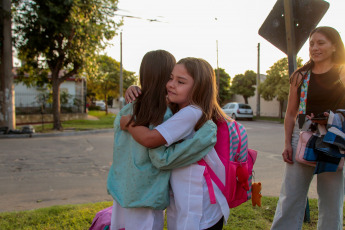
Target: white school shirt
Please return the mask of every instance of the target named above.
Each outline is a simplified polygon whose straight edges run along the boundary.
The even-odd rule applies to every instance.
[[[173,194],[170,197],[170,204],[167,209],[168,230],[197,230],[209,228],[214,225],[224,216],[224,221],[226,224],[230,211],[226,199],[213,181],[212,181],[217,203],[211,205],[208,188],[203,174],[206,167],[194,163],[194,164],[172,170],[170,181]],[[155,128],[163,136],[167,142],[166,147],[183,139],[188,139],[193,137],[195,132],[194,129],[195,125],[201,117],[202,113],[201,109],[193,105],[189,105],[178,112],[172,117],[165,122]],[[214,148],[203,158],[221,180],[224,184],[225,180],[225,169]]]

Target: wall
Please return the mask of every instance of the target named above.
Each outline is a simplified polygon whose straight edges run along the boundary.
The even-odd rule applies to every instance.
[[[22,83],[16,83],[14,88],[15,92],[17,95],[17,97],[15,97],[15,106],[18,107],[33,107],[39,106],[41,105],[38,103],[37,96],[41,93],[43,88],[47,93],[48,91],[46,88],[28,87]],[[84,83],[81,81],[66,81],[61,84],[60,89],[60,93],[62,92],[66,92],[71,95],[75,96],[76,95],[83,95],[82,84]],[[73,98],[69,98],[69,104],[73,105]],[[81,97],[83,101],[83,96],[81,96]]]
[[[267,101],[262,98],[260,98],[260,116],[269,117],[279,117],[279,110],[280,106],[278,101],[275,98],[271,101]],[[251,107],[255,117],[257,114],[257,99],[256,92],[255,90],[255,95],[252,97],[248,98],[248,103]],[[239,95],[234,95],[230,101],[228,102],[235,102],[244,103],[244,99],[243,96]],[[260,74],[260,81],[261,83],[265,81],[266,77],[266,75],[264,74]],[[287,102],[285,102],[283,106],[283,118],[285,115],[286,108],[287,106]]]
[[[276,100],[275,99],[271,101],[266,101],[262,98],[260,98],[260,116],[271,117],[279,117],[279,102]],[[248,98],[248,103],[252,108],[255,117],[257,113],[257,103],[256,94],[255,96]],[[244,99],[243,96],[239,95],[234,95],[231,101],[231,102],[235,102],[244,103]],[[283,115],[285,114],[284,112]]]

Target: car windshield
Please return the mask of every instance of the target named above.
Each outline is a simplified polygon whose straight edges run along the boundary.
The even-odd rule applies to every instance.
[[[242,109],[251,109],[251,107],[249,105],[245,104],[239,104],[239,108]]]

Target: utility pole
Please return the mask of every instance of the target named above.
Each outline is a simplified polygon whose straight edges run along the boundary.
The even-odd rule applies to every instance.
[[[220,89],[219,86],[219,80],[220,82],[219,76],[219,72],[218,57],[218,40],[216,40],[216,44],[217,58],[217,84],[218,94]]]
[[[11,130],[15,130],[15,119],[14,96],[14,90],[12,70],[13,65],[12,56],[12,47],[11,24],[11,0],[0,0],[1,4],[0,10],[2,11],[0,15],[0,65],[0,126],[6,127]]]
[[[257,49],[258,49],[257,53],[258,52],[257,56],[258,54],[257,61],[257,70],[256,87],[256,95],[257,99],[256,112],[256,117],[259,118],[260,116],[260,95],[259,91],[260,79],[260,43],[258,43]]]
[[[219,95],[220,88],[219,87],[219,80],[220,82],[219,77],[219,72],[218,57],[218,40],[216,40],[216,46],[217,62],[217,74],[216,79],[218,94]],[[218,21],[218,19],[219,18],[215,17],[215,21]]]
[[[123,105],[124,98],[123,97],[123,77],[122,60],[122,32],[120,32],[120,100],[119,98],[120,106],[120,110],[122,109]]]

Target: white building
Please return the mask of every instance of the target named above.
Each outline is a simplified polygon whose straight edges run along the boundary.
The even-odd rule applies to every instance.
[[[16,114],[21,113],[26,110],[26,111],[31,110],[34,114],[36,110],[42,109],[42,104],[45,109],[51,108],[52,104],[52,99],[51,92],[52,91],[45,86],[43,87],[27,87],[24,83],[15,83],[14,87],[15,95],[15,100]],[[60,100],[61,107],[66,108],[70,108],[69,111],[74,112],[78,112],[82,113],[85,112],[86,98],[86,82],[85,78],[73,78],[68,79],[60,85],[60,98],[64,95],[66,100],[64,101]],[[14,73],[14,79],[16,76]]]
[[[260,97],[260,116],[269,117],[279,117],[279,112],[280,104],[278,100],[274,99],[271,101],[267,101]],[[252,97],[248,98],[248,103],[251,107],[253,111],[254,115],[257,115],[257,96],[255,91],[255,95]],[[234,95],[231,101],[242,103],[244,103],[244,99],[243,96],[239,95]],[[260,82],[262,82],[266,79],[266,75],[262,74],[260,74]],[[283,110],[283,118],[285,115],[286,107],[286,103],[284,103]]]

